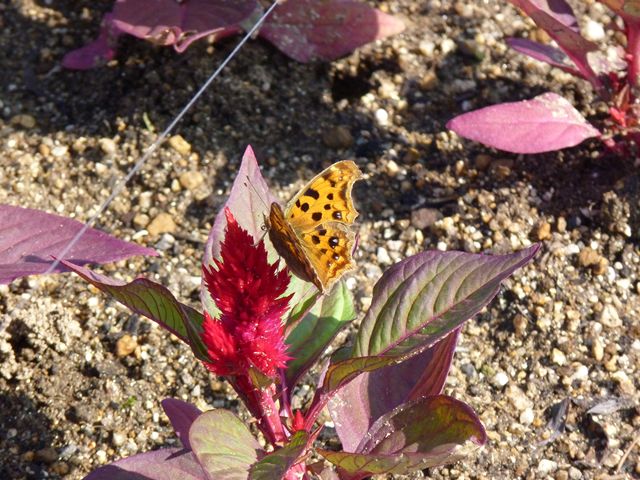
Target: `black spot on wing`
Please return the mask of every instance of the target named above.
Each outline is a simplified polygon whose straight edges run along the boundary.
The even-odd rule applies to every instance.
[[[329,238],[329,244],[331,248],[335,248],[339,243],[339,239],[336,237],[334,236]]]
[[[318,244],[320,243],[320,238],[316,235],[312,235],[311,239],[312,239],[313,244],[317,245]]]
[[[314,212],[312,215],[312,219],[315,221],[320,221],[322,218],[322,213],[320,212]]]
[[[342,218],[342,213],[339,211],[337,211],[332,214],[333,218],[337,220],[341,220]]]
[[[305,202],[300,207],[303,212],[307,212],[309,209],[309,204]]]
[[[320,196],[319,192],[312,188],[308,188],[304,193],[303,195],[306,196],[308,196],[316,200],[318,200]]]
[[[332,200],[334,199],[334,195],[333,193],[329,193],[328,195],[327,193],[327,199]]]

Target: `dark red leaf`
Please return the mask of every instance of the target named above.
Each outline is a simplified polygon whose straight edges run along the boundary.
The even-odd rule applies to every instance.
[[[309,62],[315,60],[331,61],[349,53],[365,44],[403,31],[405,27],[401,20],[375,9],[360,1],[346,0],[287,0],[280,5],[266,21],[259,34],[267,39],[288,56],[300,62]]]
[[[0,204],[0,284],[5,284],[24,276],[45,273],[53,263],[53,257],[59,257],[70,242],[83,227],[82,223],[72,219],[36,210]],[[96,229],[88,228],[78,241],[65,255],[65,259],[77,265],[82,265],[90,263],[99,264],[117,261],[137,255],[157,256],[157,251],[118,239]],[[69,270],[62,265],[58,265],[52,274]]]

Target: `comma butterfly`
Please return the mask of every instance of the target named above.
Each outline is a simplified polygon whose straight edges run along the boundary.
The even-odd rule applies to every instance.
[[[343,160],[332,165],[317,175],[289,202],[284,210],[275,202],[271,204],[269,217],[265,221],[272,244],[294,274],[304,280],[311,282],[324,294],[338,278],[354,267],[352,256],[355,234],[349,227],[359,215],[352,203],[351,191],[354,183],[362,177],[362,172],[352,160]]]

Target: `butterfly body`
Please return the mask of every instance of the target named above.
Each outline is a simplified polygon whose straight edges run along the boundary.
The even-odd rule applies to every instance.
[[[362,177],[362,173],[353,161],[345,160],[333,164],[315,177],[289,202],[284,210],[275,202],[271,205],[269,215],[266,221],[270,239],[274,247],[293,273],[304,280],[311,282],[322,292],[327,291],[336,280],[353,268],[352,252],[355,241],[355,234],[349,227],[359,215],[353,205],[351,194],[353,184]]]

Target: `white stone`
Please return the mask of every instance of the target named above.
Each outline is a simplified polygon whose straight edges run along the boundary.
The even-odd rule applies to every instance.
[[[604,39],[606,35],[603,25],[596,21],[589,19],[587,23],[583,32],[584,36],[589,40],[596,42]]]
[[[387,125],[389,120],[389,116],[388,112],[384,109],[380,108],[375,111],[375,118],[377,123],[382,126],[386,126]]]
[[[534,418],[534,413],[532,409],[531,408],[527,408],[520,414],[519,418],[519,422],[523,425],[529,425],[533,422]]]
[[[548,474],[555,472],[557,470],[558,466],[557,462],[550,460],[546,459],[542,459],[539,463],[537,469],[538,473],[545,475]]]
[[[509,382],[509,378],[506,373],[502,372],[497,372],[493,378],[493,383],[494,385],[499,387],[503,387]]]

